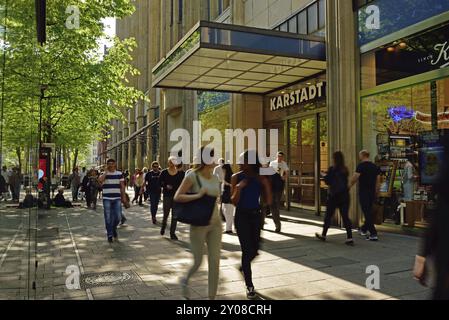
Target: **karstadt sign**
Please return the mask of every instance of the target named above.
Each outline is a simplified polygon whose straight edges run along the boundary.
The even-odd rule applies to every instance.
[[[270,110],[275,111],[286,108],[306,103],[308,103],[321,98],[325,96],[325,82],[320,82],[310,86],[275,97],[270,99]]]

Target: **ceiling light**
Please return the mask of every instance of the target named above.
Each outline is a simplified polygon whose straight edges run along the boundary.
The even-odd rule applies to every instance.
[[[388,47],[387,50],[389,52],[394,52],[395,50],[395,48],[393,47]]]

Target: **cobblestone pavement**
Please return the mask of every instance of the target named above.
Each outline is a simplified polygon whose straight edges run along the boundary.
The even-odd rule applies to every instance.
[[[7,208],[3,202],[0,206],[0,299],[116,299],[125,300],[182,299],[179,281],[192,261],[188,241],[188,227],[179,223],[178,232],[179,241],[174,242],[160,235],[160,226],[152,226],[148,204],[143,207],[135,206],[127,210],[128,226],[119,230],[119,242],[111,245],[106,242],[102,206],[95,211],[79,208],[40,212]],[[322,223],[314,216],[303,213],[284,212],[283,234],[275,234],[272,219],[267,219],[266,231],[262,233],[263,241],[261,253],[253,264],[254,283],[262,299],[345,299],[428,299],[430,291],[412,280],[411,273],[419,239],[414,237],[381,233],[379,243],[368,242],[356,235],[356,247],[344,246],[345,232],[337,229],[330,230],[328,243],[321,243],[314,238],[314,233],[320,231]],[[237,269],[240,263],[239,239],[234,235],[223,235],[223,240],[218,299],[246,299],[243,279]],[[207,299],[207,263],[205,259],[201,268],[190,284],[192,299]],[[69,290],[66,285],[66,268],[72,266],[81,271],[82,290]],[[380,268],[380,290],[370,290],[366,288],[366,268],[373,264]]]

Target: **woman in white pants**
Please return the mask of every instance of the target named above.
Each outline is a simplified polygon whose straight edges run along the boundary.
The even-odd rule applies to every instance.
[[[197,271],[201,265],[203,259],[205,243],[207,245],[208,265],[209,269],[208,276],[208,281],[209,287],[208,294],[210,300],[214,300],[216,296],[218,287],[222,232],[222,226],[221,219],[219,214],[218,205],[216,205],[208,226],[190,226],[190,235],[191,249],[194,259],[194,263],[188,272],[186,277],[182,281],[182,293],[185,299],[190,299],[189,294],[188,283],[190,279]],[[175,195],[174,200],[178,202],[185,203],[199,199],[206,195],[219,198],[220,192],[220,184],[218,179],[213,173],[214,163],[207,160],[200,156],[201,160],[201,164],[195,169],[189,172],[185,177]],[[202,147],[200,155],[209,154],[213,158],[213,150]],[[197,183],[199,178],[201,186]]]
[[[233,234],[234,215],[235,211],[235,206],[231,202],[231,180],[233,173],[231,166],[229,164],[225,164],[222,169],[224,173],[223,185],[222,198],[221,196],[222,202],[222,206],[223,214],[225,218],[226,222],[226,234]]]

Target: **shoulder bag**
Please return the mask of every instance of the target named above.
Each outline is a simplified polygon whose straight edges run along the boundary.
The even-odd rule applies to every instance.
[[[193,226],[208,226],[210,222],[216,203],[217,198],[210,196],[206,195],[199,199],[184,203],[174,202],[173,207],[173,213],[179,222],[192,225]],[[195,173],[196,179],[200,189],[203,188],[199,178],[197,173]]]

